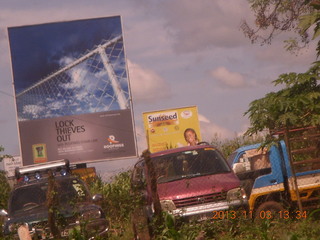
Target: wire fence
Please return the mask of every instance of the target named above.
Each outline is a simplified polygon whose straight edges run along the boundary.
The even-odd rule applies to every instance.
[[[104,40],[92,50],[77,58],[69,56],[65,56],[60,59],[61,68],[47,77],[37,82],[16,95],[17,108],[19,121],[63,116],[114,110],[127,109],[130,107],[127,74],[122,36],[121,35],[108,40]]]

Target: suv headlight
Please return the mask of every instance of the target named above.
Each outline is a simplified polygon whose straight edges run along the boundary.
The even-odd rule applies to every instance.
[[[98,209],[95,209],[91,210],[84,212],[81,216],[82,219],[85,220],[96,219],[101,217],[101,211]]]
[[[241,200],[245,200],[247,197],[245,192],[244,189],[240,188],[234,188],[236,189],[232,189],[227,192],[227,201]]]
[[[162,210],[165,211],[169,211],[169,212],[176,209],[176,207],[173,201],[171,200],[161,200],[160,202]]]

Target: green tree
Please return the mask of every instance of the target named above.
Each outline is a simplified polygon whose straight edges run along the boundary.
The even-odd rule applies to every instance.
[[[296,33],[295,38],[288,39],[285,41],[286,45],[285,46],[287,50],[293,51],[298,50],[319,36],[320,32],[320,0],[248,0],[251,9],[255,16],[255,26],[251,27],[245,19],[240,26],[245,35],[250,39],[252,43],[270,44],[274,36],[282,32],[292,32]],[[319,57],[320,47],[320,42],[319,40],[317,49]]]
[[[320,125],[320,84],[319,80],[320,62],[315,62],[314,64],[307,72],[298,74],[294,73],[283,74],[279,76],[279,78],[273,81],[274,85],[284,85],[285,87],[277,92],[273,92],[266,94],[264,98],[258,99],[250,103],[248,111],[244,114],[249,116],[251,125],[245,134],[251,135],[267,129],[278,129],[288,127],[307,126],[311,125],[313,126]]]
[[[1,163],[3,159],[6,158],[10,158],[13,156],[6,154],[0,154],[0,161]],[[0,153],[4,151],[4,148],[1,144],[0,147]]]
[[[7,209],[7,205],[9,194],[11,190],[9,183],[8,183],[6,175],[4,171],[0,171],[0,193],[1,191],[0,198],[0,209]],[[1,153],[4,149],[0,144],[0,152]],[[0,154],[0,163],[2,160],[2,155]]]
[[[0,145],[0,153],[4,151],[4,149],[2,145]],[[4,157],[1,153],[0,156],[0,163],[3,159]]]
[[[10,186],[8,182],[4,171],[0,171],[0,193],[1,191],[0,200],[0,209],[7,209],[8,198],[11,190]]]
[[[313,40],[319,37],[320,33],[320,1],[318,0],[315,0],[311,1],[310,6],[312,7],[313,11],[300,17],[299,19],[299,23],[298,27],[300,30],[301,34],[302,34],[306,35],[308,30],[314,26],[314,29],[312,39]],[[318,41],[317,46],[317,57],[319,57],[320,53],[320,41]],[[293,47],[293,49],[296,44],[296,41],[292,41],[292,44],[289,43],[288,48]]]

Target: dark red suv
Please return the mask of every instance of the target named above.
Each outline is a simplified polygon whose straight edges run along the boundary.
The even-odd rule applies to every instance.
[[[187,218],[204,219],[212,217],[215,211],[219,211],[237,208],[243,206],[247,206],[247,197],[244,190],[240,186],[240,182],[220,152],[214,146],[207,144],[177,148],[151,154],[151,159],[157,180],[157,190],[162,210],[167,211],[173,215]],[[132,185],[134,189],[138,189],[145,201],[144,212],[150,221],[154,213],[152,196],[151,191],[151,178],[144,158],[141,158],[135,165],[132,176]]]

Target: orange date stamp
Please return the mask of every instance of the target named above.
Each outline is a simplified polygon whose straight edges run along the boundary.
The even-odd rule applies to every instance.
[[[307,217],[307,212],[305,211],[298,211],[300,210],[289,212],[291,211],[286,210],[276,211],[268,211],[270,210],[262,211],[258,212],[260,213],[255,213],[252,211],[240,210],[242,211],[226,210],[222,210],[218,211],[213,211],[212,219],[216,220],[233,219],[254,219],[252,218],[259,219],[306,219]]]

